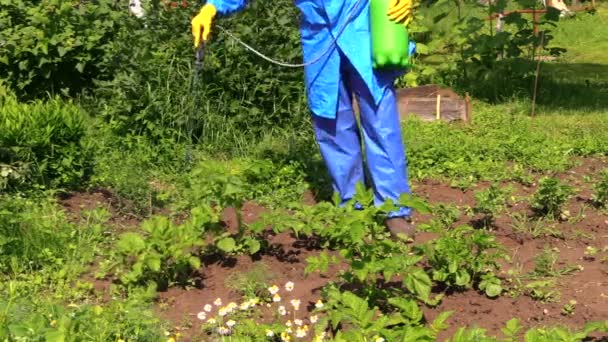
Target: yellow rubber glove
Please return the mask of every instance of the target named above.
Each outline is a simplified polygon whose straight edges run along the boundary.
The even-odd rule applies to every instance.
[[[198,15],[193,18],[191,22],[195,48],[199,46],[201,38],[204,42],[207,40],[211,30],[212,21],[215,16],[217,12],[216,8],[211,4],[205,4],[201,9]]]
[[[416,7],[416,0],[391,0],[389,3],[388,15],[390,20],[395,21],[400,23],[404,23],[404,25],[408,25],[412,21],[415,7]]]

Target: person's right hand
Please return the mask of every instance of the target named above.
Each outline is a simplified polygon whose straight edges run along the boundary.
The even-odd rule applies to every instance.
[[[213,19],[217,12],[216,7],[210,4],[205,4],[201,9],[198,15],[193,18],[191,22],[192,28],[192,32],[194,39],[194,44],[195,48],[199,46],[202,37],[203,42],[207,40],[210,32]]]

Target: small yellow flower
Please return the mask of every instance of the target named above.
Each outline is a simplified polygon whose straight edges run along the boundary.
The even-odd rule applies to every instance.
[[[274,294],[273,299],[274,302],[280,302],[281,300],[281,299],[280,295],[276,294]]]
[[[216,306],[220,306],[222,305],[222,301],[221,298],[217,298],[214,302],[213,304]]]
[[[209,324],[213,325],[217,323],[217,322],[214,318],[210,318],[207,320],[207,324]]]
[[[313,324],[315,324],[318,320],[318,316],[316,315],[312,315],[310,318],[310,322]]]
[[[239,306],[238,305],[238,304],[234,302],[230,302],[227,306],[228,308],[233,309]]]
[[[303,322],[301,319],[295,319],[294,322],[294,324],[298,326],[302,326]]]
[[[228,313],[228,309],[225,307],[223,307],[219,309],[218,314],[219,316],[223,317],[227,315]]]
[[[280,336],[282,341],[285,342],[291,341],[291,336],[286,332],[281,332]]]
[[[119,338],[119,340],[118,338],[116,342],[126,342],[124,340]]]
[[[313,342],[322,342],[324,339],[326,335],[326,333],[325,332],[321,332],[321,334],[315,336],[313,340]]]
[[[315,307],[319,309],[323,307],[324,305],[321,299],[320,299],[315,303]]]
[[[289,320],[284,324],[288,327],[291,327],[292,325],[292,324],[291,320]]]
[[[301,301],[298,299],[292,299],[291,302],[292,305],[296,311],[300,309],[299,308]]]
[[[274,332],[272,330],[266,329],[266,335],[267,337],[271,337],[274,336]]]
[[[243,310],[244,311],[249,309],[250,305],[250,303],[249,302],[245,302],[243,303],[239,306],[240,310]]]
[[[175,338],[174,337],[170,337],[167,341],[168,342],[176,342]]]
[[[227,325],[230,329],[232,327],[237,323],[233,320],[229,320],[226,323],[226,327]]]
[[[272,286],[268,288],[268,292],[269,291],[271,295],[274,295],[278,293],[279,289],[280,288],[276,285],[272,285]]]
[[[50,323],[51,328],[52,327],[55,327],[57,325],[57,321],[56,320],[52,320]]]
[[[375,337],[377,338],[373,341],[376,342],[385,342],[385,339],[381,337]]]
[[[288,281],[285,285],[285,290],[289,292],[291,292],[294,288],[294,283],[290,281]]]

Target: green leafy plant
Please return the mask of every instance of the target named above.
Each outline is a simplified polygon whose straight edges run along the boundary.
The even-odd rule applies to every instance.
[[[496,241],[495,237],[485,232],[476,230],[468,226],[461,226],[448,232],[443,237],[419,247],[419,255],[426,257],[432,269],[432,279],[446,285],[447,287],[464,288],[470,288],[475,284],[489,296],[494,297],[500,295],[502,291],[501,282],[491,271],[498,269],[498,260],[507,256]]]
[[[193,270],[197,270],[201,266],[200,255],[205,243],[202,237],[203,232],[211,228],[219,222],[218,214],[210,207],[200,206],[192,210],[190,220],[179,225],[172,222],[167,216],[155,216],[143,222],[141,228],[145,234],[134,232],[127,232],[122,234],[116,244],[116,251],[113,259],[102,265],[105,272],[111,272],[125,285],[139,284],[147,282],[155,283],[159,289],[166,289],[172,282],[186,283]]]
[[[608,204],[608,170],[604,170],[601,174],[601,178],[595,185],[595,192],[592,198],[596,205],[600,207],[606,207]]]
[[[491,225],[495,216],[499,214],[504,208],[506,204],[509,192],[493,184],[487,190],[475,192],[476,204],[473,208],[474,213],[483,215],[483,223],[486,228]]]
[[[539,186],[532,199],[532,207],[538,214],[553,217],[559,217],[562,211],[562,206],[571,195],[573,190],[570,186],[562,184],[557,178],[545,177],[539,181]]]
[[[406,336],[417,341],[434,341],[439,333],[448,327],[445,323],[452,312],[443,312],[432,322],[427,326],[421,325],[422,312],[415,301],[399,298],[395,298],[389,301],[394,308],[393,312],[386,314],[379,311],[378,307],[371,307],[366,300],[349,291],[341,291],[334,288],[327,291],[328,300],[322,312],[327,312],[328,322],[333,330],[337,332],[334,341],[362,341],[377,340],[381,338],[388,340],[403,340]],[[338,326],[343,327],[337,331]]]

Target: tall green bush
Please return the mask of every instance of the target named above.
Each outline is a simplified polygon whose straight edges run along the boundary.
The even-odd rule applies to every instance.
[[[48,187],[72,187],[81,182],[83,178],[87,176],[91,165],[92,148],[86,137],[86,116],[80,108],[72,103],[55,98],[45,101],[37,100],[31,103],[20,103],[12,96],[8,95],[0,97],[0,190],[9,188],[13,189],[37,185]]]
[[[290,128],[301,130],[309,126],[302,70],[285,68],[268,63],[236,43],[218,27],[214,28],[206,49],[201,72],[195,77],[195,52],[190,31],[190,21],[201,6],[193,1],[188,8],[166,8],[152,1],[145,18],[141,19],[139,28],[124,26],[115,36],[114,41],[105,46],[105,64],[120,66],[111,80],[98,82],[95,101],[98,112],[122,134],[129,133],[143,134],[158,138],[169,136],[184,141],[195,140],[207,146],[222,147],[242,137],[252,140],[275,129]],[[290,0],[280,0],[275,2],[253,1],[243,12],[227,17],[217,17],[216,23],[230,31],[244,41],[275,58],[296,63],[301,63],[298,11]]]
[[[103,78],[113,71],[100,63],[104,59],[103,46],[113,39],[117,29],[129,24],[129,17],[125,6],[118,6],[117,2],[112,0],[82,1],[45,0],[41,1],[23,0],[0,0],[0,75],[6,78],[19,97],[29,99],[44,96],[49,92],[75,95],[92,86],[93,79]]]

